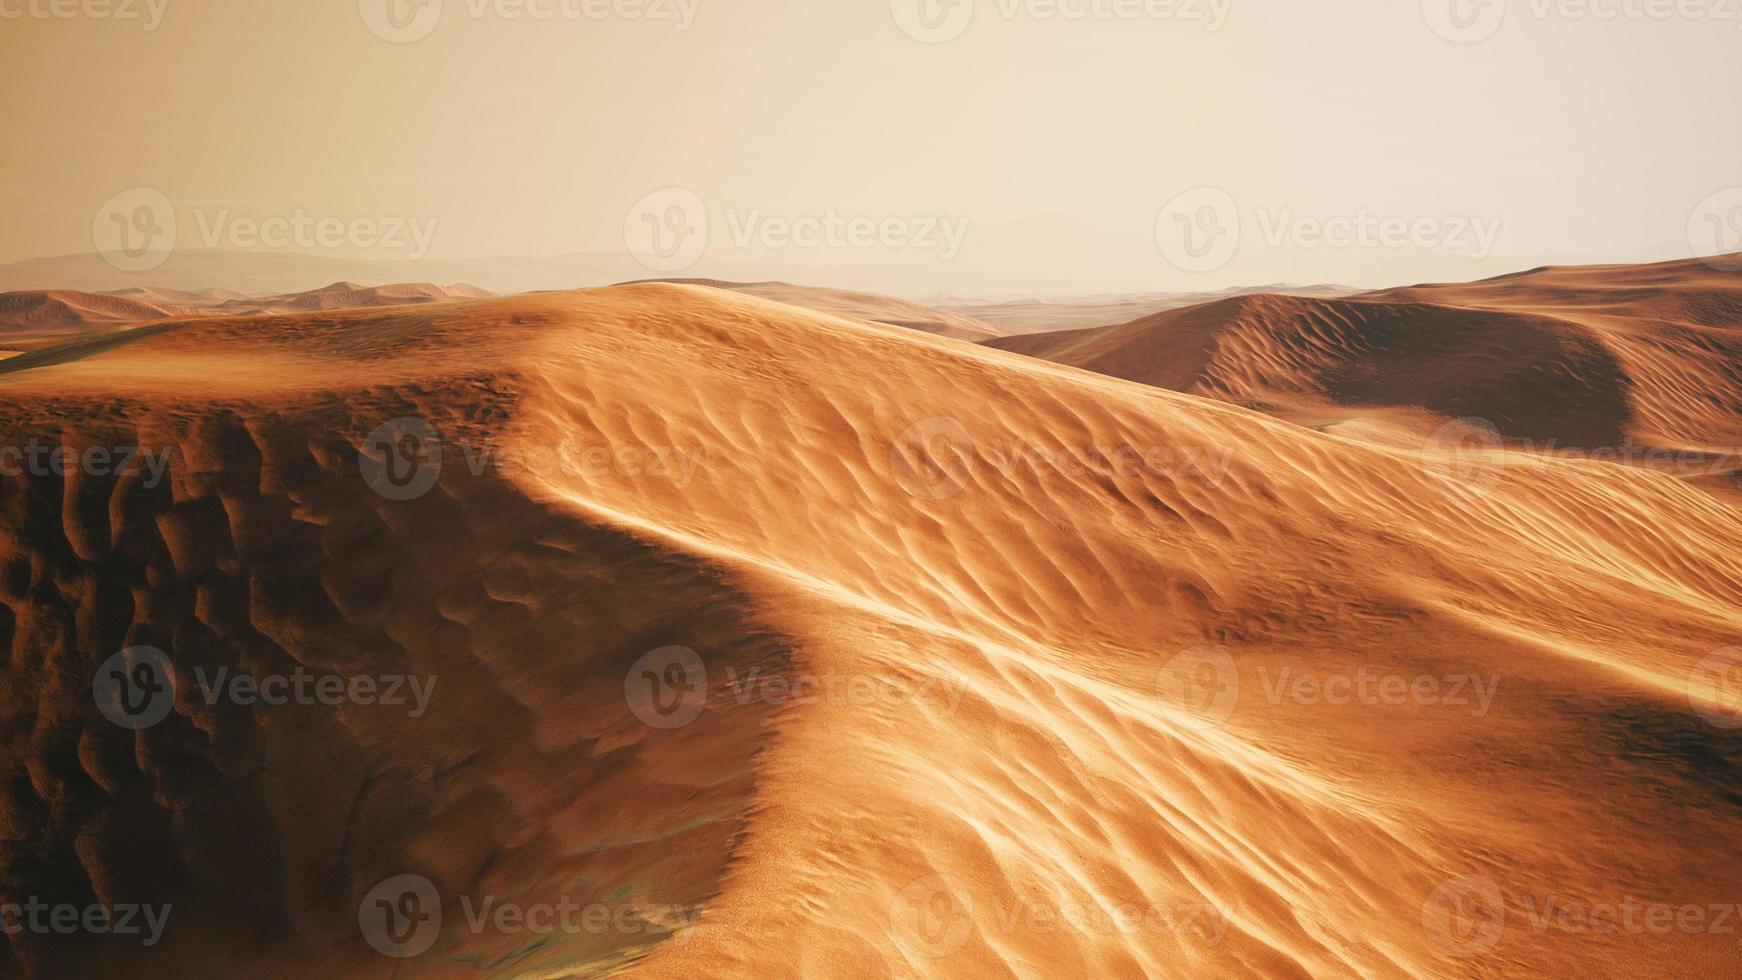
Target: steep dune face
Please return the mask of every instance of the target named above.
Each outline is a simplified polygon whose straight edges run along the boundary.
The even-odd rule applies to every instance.
[[[1160,314],[1117,327],[995,340],[990,345],[1118,377],[1230,401],[1311,424],[1349,416],[1344,409],[1426,411],[1438,417],[1483,419],[1504,438],[1546,448],[1615,448],[1630,443],[1693,455],[1735,456],[1742,441],[1742,277],[1694,261],[1655,266],[1548,269],[1479,283],[1389,290],[1337,301],[1258,295]]]
[[[891,296],[824,287],[804,286],[781,282],[738,283],[715,280],[664,280],[672,283],[722,289],[828,314],[902,327],[936,335],[975,342],[986,341],[998,336],[998,329],[969,315],[941,310]]]
[[[32,475],[5,482],[1,630],[11,635],[2,882],[24,894],[176,902],[178,919],[152,952],[12,937],[13,958],[36,969],[125,962],[138,974],[276,961],[338,975],[747,977],[1683,975],[1732,967],[1736,936],[1680,929],[1590,933],[1555,909],[1734,902],[1742,768],[1720,651],[1742,636],[1742,530],[1730,501],[1660,473],[1508,451],[1405,451],[1301,428],[1242,408],[712,289],[655,284],[436,307],[172,323],[0,363],[7,444],[146,445],[171,451],[165,478]],[[347,679],[395,672],[439,678],[427,712],[205,704],[193,673],[223,664],[263,675],[304,668]],[[90,700],[91,678],[117,649],[146,643],[167,651],[179,682],[168,718],[138,733],[112,725]],[[404,874],[430,882],[431,943],[405,960],[384,960],[356,933],[378,883]],[[465,914],[481,900],[658,908],[657,925],[539,934]],[[408,425],[422,434],[411,479],[390,463]]]

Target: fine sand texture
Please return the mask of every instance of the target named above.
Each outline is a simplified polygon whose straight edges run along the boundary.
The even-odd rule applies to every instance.
[[[1689,349],[1722,342],[1730,286],[1706,285],[1655,333],[1630,299],[1581,306],[1541,284],[1520,297],[1482,286],[1331,303],[1258,297],[1176,315],[1068,365],[698,285],[648,284],[413,307],[174,319],[0,360],[0,446],[138,447],[167,459],[163,471],[34,470],[0,479],[0,634],[10,650],[0,714],[0,879],[10,900],[174,903],[172,927],[150,951],[119,938],[7,935],[1,969],[38,975],[755,978],[1729,976],[1738,964],[1737,935],[1675,928],[1604,933],[1562,913],[1632,901],[1707,908],[1734,901],[1742,870],[1741,717],[1720,651],[1742,642],[1742,531],[1735,495],[1649,469],[1511,448],[1414,441],[1391,418],[1314,428],[1228,401],[1485,415],[1513,436],[1558,431],[1588,442],[1628,432],[1684,447],[1724,441],[1722,369],[1678,385],[1670,375]],[[436,678],[423,715],[379,705],[240,704],[203,697],[198,677],[222,668],[251,674]],[[166,651],[176,675],[173,711],[138,732],[110,723],[92,702],[93,677],[116,651],[145,644]],[[443,912],[427,950],[388,960],[359,934],[375,886],[402,874],[431,881]],[[524,906],[561,900],[654,910],[640,926],[542,934],[470,924],[482,898]],[[637,686],[668,679],[678,661],[685,717],[646,711]],[[402,439],[378,433],[419,431],[415,477],[383,479]],[[1146,354],[1161,329],[1191,332],[1198,355]],[[1463,348],[1411,334],[1418,321],[1468,331]]]

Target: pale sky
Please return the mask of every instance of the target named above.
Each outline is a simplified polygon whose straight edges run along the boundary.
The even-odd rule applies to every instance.
[[[1476,278],[1549,262],[1633,261],[1687,256],[1697,228],[1726,245],[1741,231],[1742,179],[1742,25],[1735,0],[1709,0],[1709,17],[1654,19],[1655,0],[1505,0],[1505,8],[1456,0],[450,0],[0,0],[0,262],[98,250],[104,207],[130,188],[157,190],[174,210],[177,249],[257,247],[249,222],[327,221],[326,240],[309,232],[282,245],[335,257],[444,260],[650,250],[647,274],[728,275],[970,293],[1206,289],[1277,282],[1373,285]],[[134,20],[95,17],[119,4]]]

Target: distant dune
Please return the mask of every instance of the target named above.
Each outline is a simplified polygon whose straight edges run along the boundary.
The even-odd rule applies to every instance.
[[[178,317],[231,315],[246,316],[354,308],[420,304],[491,297],[490,293],[468,285],[442,286],[422,282],[369,287],[343,281],[312,291],[263,297],[247,297],[225,290],[193,291],[138,287],[102,294],[63,290],[0,293],[0,341],[24,350],[59,341],[66,334],[115,330],[142,323]]]
[[[653,280],[728,290],[829,314],[908,328],[937,335],[978,342],[1000,336],[1000,330],[965,314],[948,312],[890,296],[823,287],[803,286],[780,282],[741,283],[700,279],[676,279],[672,280]]]
[[[1207,293],[1157,293],[1058,299],[1011,300],[992,302],[970,302],[940,301],[939,308],[983,320],[1005,335],[1075,330],[1122,324],[1164,311],[1208,303],[1235,296],[1262,293],[1293,296],[1334,297],[1361,292],[1350,286],[1275,286],[1233,289]]]
[[[1129,380],[1225,400],[1310,424],[1424,411],[1434,419],[1481,418],[1506,439],[1557,448],[1617,447],[1629,442],[1676,452],[1728,456],[1742,453],[1742,276],[1695,261],[1646,266],[1550,268],[1472,284],[1409,287],[1332,300],[1253,295],[1158,314],[1115,327],[996,339],[990,345]]]
[[[1736,964],[1735,935],[1677,930],[1609,936],[1551,926],[1544,903],[1730,903],[1742,874],[1742,747],[1720,724],[1734,706],[1689,680],[1742,633],[1742,529],[1733,499],[1649,470],[1505,451],[1398,445],[1318,432],[1236,405],[714,288],[646,284],[425,306],[167,321],[0,361],[0,446],[139,447],[167,454],[166,471],[9,477],[0,512],[0,632],[13,652],[0,711],[0,877],[15,896],[174,902],[174,927],[147,953],[114,936],[14,935],[0,954],[8,972],[129,975],[524,976],[699,978],[1723,976]],[[1528,391],[1603,425],[1662,431],[1717,411],[1718,357],[1683,387],[1641,394],[1643,309],[1694,311],[1654,346],[1666,367],[1725,336],[1729,290],[1686,269],[1609,308],[1554,294],[1566,271],[1478,316],[1445,311],[1449,293],[1328,303],[1260,297],[1179,315],[1053,353],[1232,397],[1454,404],[1460,377],[1537,427]],[[428,712],[208,702],[195,678],[220,667],[258,674],[437,677]],[[104,720],[90,696],[99,666],[129,644],[166,650],[178,679],[168,718],[136,733]],[[562,900],[650,909],[635,927],[536,935],[471,924],[481,897],[521,905]],[[388,961],[358,931],[379,885],[404,874],[428,880],[428,948]],[[422,420],[420,464],[402,459],[405,417]],[[1192,331],[1186,366],[1151,334]]]

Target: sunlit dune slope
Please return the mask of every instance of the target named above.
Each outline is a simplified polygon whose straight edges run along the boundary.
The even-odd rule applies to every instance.
[[[1363,410],[1424,410],[1439,418],[1480,418],[1506,439],[1551,449],[1642,446],[1689,454],[1735,455],[1742,440],[1742,276],[1698,261],[1653,266],[1554,268],[1471,284],[1413,287],[1332,300],[1259,295],[1167,312],[1115,327],[994,340],[995,346],[1127,379],[1226,400],[1312,424]]]
[[[40,970],[113,966],[147,977],[258,964],[350,976],[941,977],[1721,975],[1738,961],[1734,934],[1577,932],[1537,915],[1543,903],[1733,903],[1742,815],[1731,704],[1690,680],[1742,633],[1742,528],[1731,502],[1657,472],[1517,453],[1404,451],[1303,428],[1241,408],[901,330],[702,288],[652,284],[441,306],[161,324],[0,362],[5,442],[168,449],[167,478],[34,475],[0,482],[0,628],[13,653],[1,704],[0,881],[21,893],[177,902],[176,925],[156,951],[11,936],[13,961]],[[209,706],[181,682],[170,719],[137,735],[108,724],[89,701],[92,672],[129,643],[165,648],[182,678],[197,667],[436,675],[440,682],[422,718],[367,708]],[[476,896],[703,908],[695,923],[646,931],[543,936],[469,929],[460,905]],[[434,946],[412,959],[385,961],[358,938],[358,906],[378,882],[403,873],[431,879],[447,912]],[[647,725],[628,697],[647,655],[678,645],[696,652],[706,699],[686,725]],[[377,491],[375,427],[407,416],[440,436],[442,466],[422,495]],[[1297,685],[1363,676],[1443,682],[1437,696],[1330,703]]]

